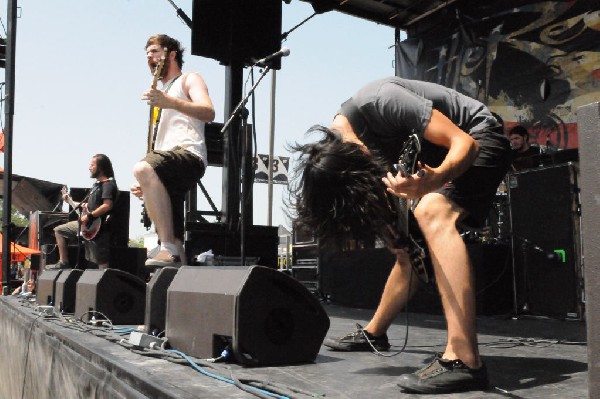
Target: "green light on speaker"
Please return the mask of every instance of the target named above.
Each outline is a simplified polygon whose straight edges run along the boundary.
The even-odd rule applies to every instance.
[[[563,249],[556,249],[552,252],[559,254],[563,263],[566,263],[566,251]]]

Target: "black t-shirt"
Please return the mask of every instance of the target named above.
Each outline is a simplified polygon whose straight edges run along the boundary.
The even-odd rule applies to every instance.
[[[88,200],[88,209],[91,213],[93,211],[102,205],[104,200],[108,199],[113,201],[113,205],[116,200],[118,193],[118,188],[116,182],[113,178],[112,178],[96,182],[91,189],[91,193]]]
[[[362,88],[341,106],[339,113],[348,118],[355,132],[368,148],[376,150],[391,164],[396,163],[403,144],[410,135],[417,134],[423,143],[422,158],[424,162],[432,166],[439,166],[448,150],[422,139],[425,129],[429,122],[433,108],[442,113],[461,129],[473,137],[479,143],[480,151],[473,164],[480,166],[496,165],[497,156],[503,156],[509,148],[509,141],[502,133],[501,126],[484,104],[456,91],[434,83],[409,80],[396,77],[390,77],[371,82]]]

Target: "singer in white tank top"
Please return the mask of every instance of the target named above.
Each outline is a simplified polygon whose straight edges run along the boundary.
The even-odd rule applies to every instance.
[[[180,266],[185,259],[183,244],[184,222],[184,197],[188,190],[195,186],[204,173],[206,167],[207,152],[204,133],[205,123],[214,120],[215,112],[206,84],[200,74],[194,72],[182,73],[183,49],[178,41],[166,35],[154,35],[148,39],[145,47],[147,63],[153,76],[158,69],[162,59],[164,63],[160,80],[163,84],[163,90],[151,89],[142,94],[142,99],[149,105],[160,109],[158,126],[152,149],[146,156],[134,166],[134,175],[137,181],[131,188],[131,192],[139,198],[143,199],[145,208],[156,229],[160,243],[160,249],[156,255],[146,261],[146,266],[151,267]]]

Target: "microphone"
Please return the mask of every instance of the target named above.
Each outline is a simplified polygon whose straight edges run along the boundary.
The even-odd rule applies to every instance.
[[[254,65],[264,66],[272,60],[277,58],[284,57],[288,56],[290,54],[290,50],[286,47],[282,47],[280,50],[259,60],[254,63]]]

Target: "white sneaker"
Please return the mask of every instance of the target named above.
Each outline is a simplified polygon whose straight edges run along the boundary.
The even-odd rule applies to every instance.
[[[161,246],[159,243],[158,245],[147,252],[147,259],[150,259],[156,257],[160,251],[161,247]]]

